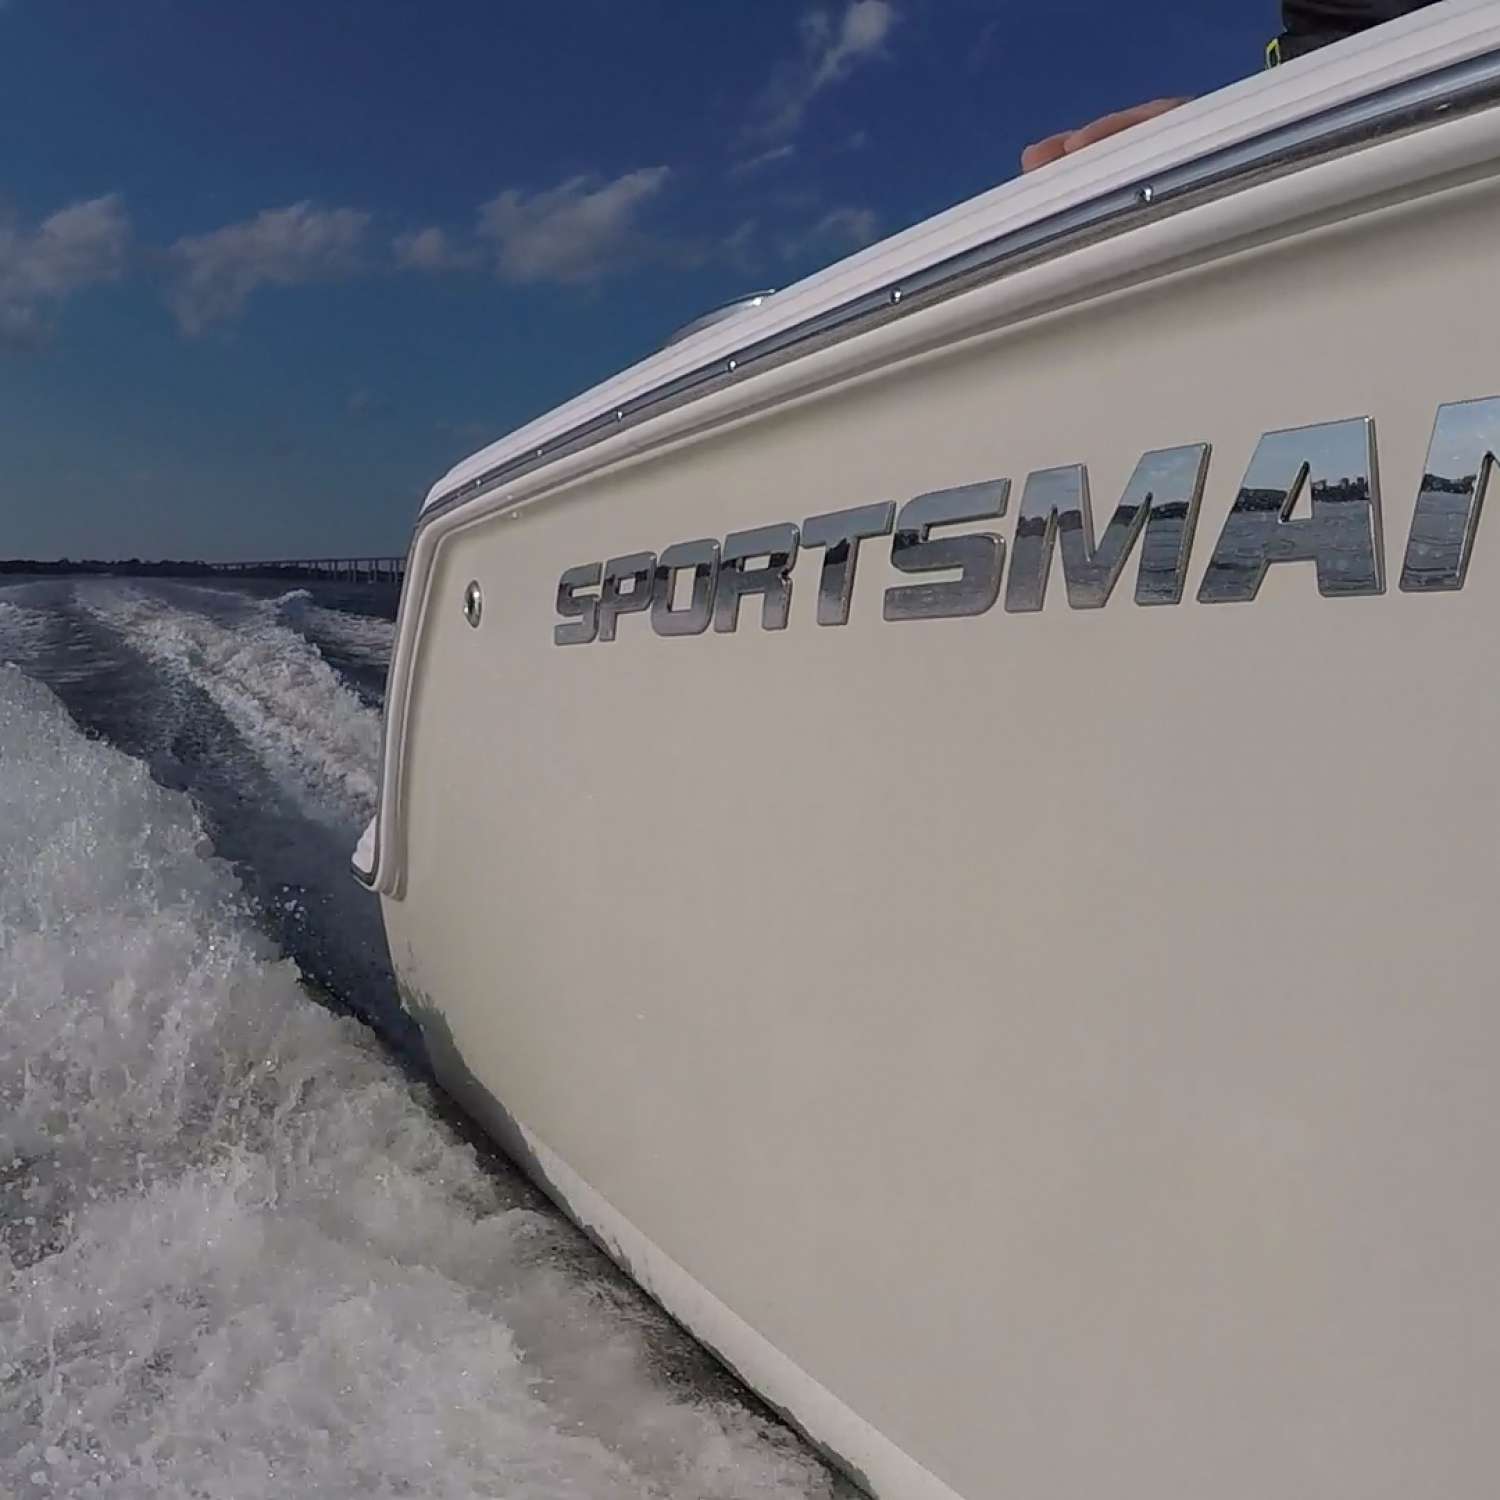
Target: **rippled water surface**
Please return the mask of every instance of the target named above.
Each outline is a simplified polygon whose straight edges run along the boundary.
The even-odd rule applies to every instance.
[[[801,1497],[848,1493],[461,1126],[426,1082],[419,1043],[396,999],[375,902],[347,876],[349,851],[373,808],[381,694],[395,600],[370,588],[220,590],[151,581],[87,579],[0,584],[0,1496],[324,1497]]]

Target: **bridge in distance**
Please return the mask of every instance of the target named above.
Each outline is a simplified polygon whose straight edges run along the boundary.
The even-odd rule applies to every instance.
[[[289,559],[214,563],[210,565],[215,573],[228,576],[299,579],[317,579],[356,582],[403,582],[406,563],[405,556],[366,556],[347,558]]]

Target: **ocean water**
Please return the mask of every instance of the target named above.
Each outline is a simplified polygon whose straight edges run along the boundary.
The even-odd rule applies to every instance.
[[[348,855],[374,803],[381,692],[395,599],[369,586],[207,588],[177,583],[95,578],[0,584],[0,1496],[293,1500],[316,1497],[788,1499],[850,1493],[463,1126],[426,1079],[420,1043],[396,1001],[376,903],[348,877]]]

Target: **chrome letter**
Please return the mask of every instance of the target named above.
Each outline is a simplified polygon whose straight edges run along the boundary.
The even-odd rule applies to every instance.
[[[1007,478],[925,493],[903,504],[893,536],[891,562],[900,571],[917,574],[959,568],[963,575],[954,581],[887,588],[882,612],[886,621],[976,615],[989,610],[998,598],[1004,555],[1004,540],[989,532],[929,540],[932,526],[1000,517],[1005,513],[1010,485]]]
[[[1270,564],[1303,560],[1315,561],[1320,595],[1331,596],[1381,594],[1384,589],[1383,537],[1373,421],[1361,418],[1268,433],[1260,439],[1197,594],[1200,602],[1254,600]],[[1311,517],[1292,520],[1292,513],[1304,488],[1310,488]]]
[[[556,604],[557,613],[565,617],[578,617],[575,623],[557,625],[554,629],[554,640],[557,645],[590,643],[594,640],[597,632],[597,595],[577,595],[577,589],[599,585],[601,564],[595,563],[567,569],[561,576],[558,586]]]
[[[1070,606],[1076,609],[1100,608],[1107,602],[1139,535],[1145,534],[1135,593],[1137,604],[1177,604],[1181,599],[1209,456],[1209,444],[1196,444],[1145,453],[1137,465],[1096,549],[1087,469],[1082,464],[1035,471],[1027,477],[1018,513],[1004,607],[1009,613],[1041,610],[1051,570],[1054,539],[1060,539],[1065,583]]]
[[[619,614],[643,611],[651,605],[653,594],[653,578],[656,560],[654,553],[644,552],[610,559],[605,563],[601,593],[598,604],[598,640],[613,641],[616,637],[616,624]],[[626,580],[632,581],[631,590],[622,593],[619,585]]]
[[[707,629],[712,616],[719,569],[719,547],[715,539],[673,544],[660,554],[656,564],[651,623],[655,633],[664,636],[696,635]],[[673,597],[677,571],[686,568],[694,569],[692,597],[688,607],[679,610],[673,609]]]
[[[741,596],[758,593],[763,595],[762,627],[767,630],[786,628],[791,598],[791,573],[799,547],[798,527],[787,522],[728,535],[723,545],[714,620],[714,631],[727,634],[737,629]],[[761,557],[768,559],[764,568],[745,569],[746,561]]]
[[[1500,397],[1440,405],[1432,434],[1400,581],[1400,590],[1416,592],[1462,589],[1484,499],[1496,462],[1500,460]]]
[[[801,535],[803,547],[822,547],[826,549],[821,570],[817,606],[818,625],[845,625],[849,619],[860,541],[890,533],[895,511],[894,502],[885,502],[810,517],[804,522]]]

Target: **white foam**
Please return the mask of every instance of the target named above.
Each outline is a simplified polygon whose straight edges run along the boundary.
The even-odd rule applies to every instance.
[[[395,627],[394,622],[372,616],[359,615],[319,606],[309,591],[300,588],[271,601],[269,606],[275,618],[305,632],[316,640],[337,648],[354,658],[378,666],[388,666],[394,643]]]
[[[0,1426],[0,1495],[275,1499],[290,1496],[637,1500],[786,1500],[827,1491],[823,1473],[774,1429],[737,1408],[675,1397],[651,1375],[628,1316],[565,1270],[562,1233],[549,1218],[512,1206],[503,1187],[435,1118],[358,1025],[320,1010],[249,922],[232,874],[212,856],[190,800],[153,783],[141,765],[78,733],[47,691],[0,666]]]
[[[34,659],[45,643],[50,631],[50,619],[46,613],[0,597],[0,661],[28,662]]]
[[[78,591],[81,602],[155,662],[182,675],[209,694],[268,768],[311,816],[352,833],[365,824],[375,808],[380,747],[379,712],[365,705],[303,636],[274,619],[274,612],[254,612],[231,625],[130,588],[107,586]]]

